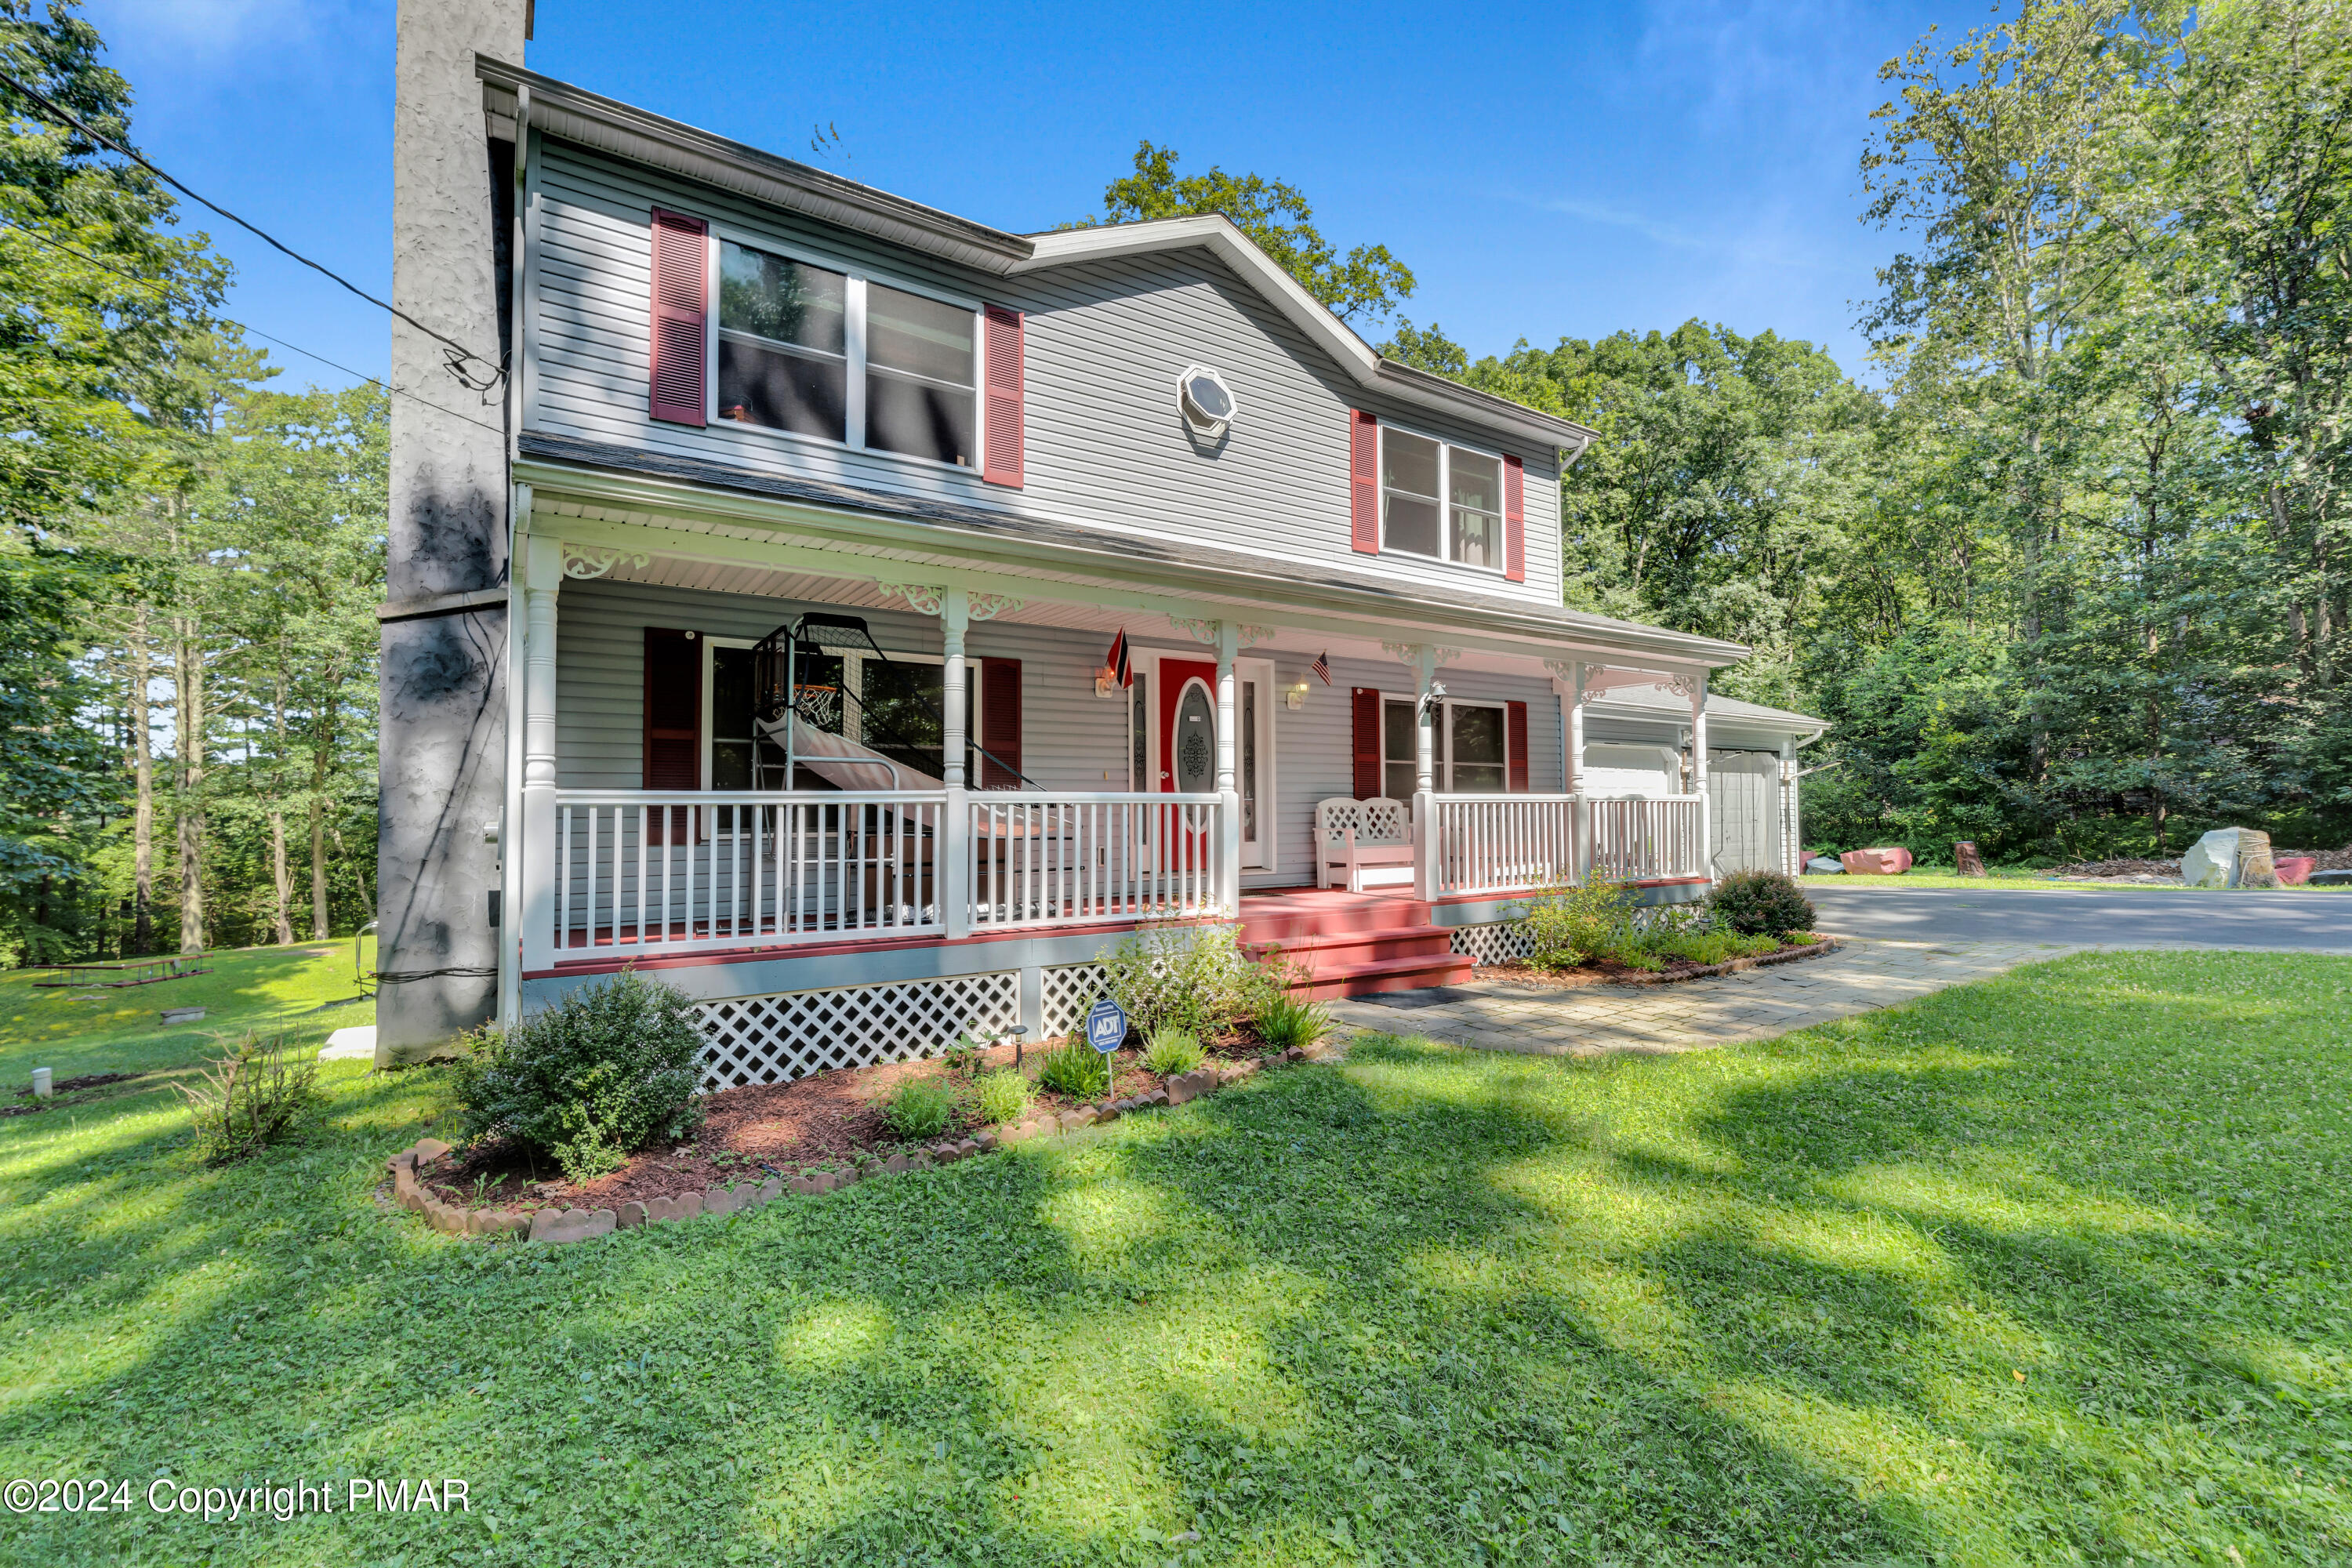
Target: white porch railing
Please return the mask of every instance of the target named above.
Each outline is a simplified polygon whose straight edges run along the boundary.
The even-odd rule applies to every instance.
[[[1517,892],[1567,884],[1576,879],[1577,798],[1571,795],[1439,795],[1432,797],[1437,837],[1434,847],[1436,897]]]
[[[639,952],[670,952],[848,939],[944,934],[940,879],[946,797],[942,793],[819,793],[559,791],[552,859],[555,959]]]
[[[1615,881],[1706,876],[1707,872],[1703,798],[1687,796],[1622,799],[1588,799],[1585,804],[1589,826],[1586,864],[1591,873]]]
[[[1218,795],[1118,794],[1039,795],[1025,792],[969,795],[969,882],[973,928],[997,930],[1213,913],[1222,906],[1216,865],[1223,807]]]
[[[1431,885],[1423,896],[1444,897],[1522,893],[1571,883],[1593,874],[1619,882],[1705,875],[1701,803],[1696,796],[1609,799],[1560,795],[1438,795],[1431,797],[1436,837],[1425,850]]]

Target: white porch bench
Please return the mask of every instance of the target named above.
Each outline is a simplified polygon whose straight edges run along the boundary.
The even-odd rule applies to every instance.
[[[1315,837],[1318,887],[1360,893],[1372,888],[1413,887],[1415,878],[1413,822],[1409,805],[1386,796],[1364,800],[1336,796],[1318,803]]]

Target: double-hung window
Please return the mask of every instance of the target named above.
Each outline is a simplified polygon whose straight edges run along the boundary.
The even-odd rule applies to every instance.
[[[723,420],[969,468],[978,462],[978,310],[722,238],[719,252],[716,413]]]
[[[1494,702],[1450,700],[1440,703],[1439,721],[1433,738],[1433,782],[1439,794],[1504,794],[1509,787],[1509,744],[1505,705]],[[1382,704],[1383,788],[1390,798],[1410,800],[1414,793],[1417,740],[1413,700],[1390,697]]]
[[[1499,458],[1386,426],[1380,432],[1382,524],[1381,550],[1422,556],[1491,571],[1504,570],[1503,465]]]

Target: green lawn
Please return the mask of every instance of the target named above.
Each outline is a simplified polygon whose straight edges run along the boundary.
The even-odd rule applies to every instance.
[[[51,1067],[58,1078],[104,1071],[134,1071],[186,1065],[210,1051],[215,1036],[234,1037],[247,1028],[313,1031],[374,1023],[374,1002],[359,998],[351,938],[285,948],[270,947],[225,951],[210,955],[211,973],[121,989],[89,984],[50,989],[33,983],[52,976],[31,969],[0,973],[0,1083],[10,1092],[26,1085],[32,1067]],[[208,1016],[199,1023],[169,1028],[160,1022],[163,1009],[204,1006]],[[375,938],[365,938],[361,961],[371,973],[375,963]]]
[[[333,1064],[331,1121],[311,1144],[221,1173],[192,1168],[167,1098],[152,1092],[0,1123],[0,1477],[77,1474],[233,1486],[268,1477],[466,1478],[473,1513],[271,1521],[0,1515],[0,1552],[23,1563],[2339,1563],[2352,1560],[2352,1132],[2343,1113],[2349,961],[2305,955],[2085,955],[1773,1043],[1673,1058],[1556,1062],[1365,1037],[1345,1065],[1286,1071],[1185,1108],[940,1171],[559,1249],[449,1241],[372,1201],[382,1162],[444,1107],[440,1068],[383,1077]]]

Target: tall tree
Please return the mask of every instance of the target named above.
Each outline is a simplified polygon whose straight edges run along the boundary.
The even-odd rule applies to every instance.
[[[1252,174],[1234,177],[1213,164],[1204,175],[1178,175],[1179,153],[1144,141],[1138,145],[1132,174],[1110,182],[1104,194],[1102,216],[1084,218],[1068,226],[1080,227],[1217,214],[1231,219],[1311,295],[1343,321],[1380,321],[1414,290],[1414,275],[1382,245],[1357,245],[1342,256],[1313,224],[1313,211],[1300,190],[1286,182]]]

